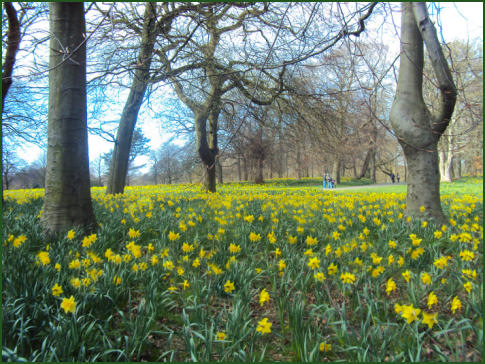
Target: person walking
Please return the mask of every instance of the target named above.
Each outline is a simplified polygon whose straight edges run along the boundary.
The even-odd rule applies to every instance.
[[[400,177],[398,172],[396,175],[397,183],[401,182],[400,181]]]
[[[395,183],[395,176],[393,172],[391,172],[390,177],[393,184]]]

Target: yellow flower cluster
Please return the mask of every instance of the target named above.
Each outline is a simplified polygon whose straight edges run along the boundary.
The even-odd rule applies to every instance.
[[[254,189],[235,186],[222,187],[220,193],[210,194],[201,192],[197,186],[145,186],[127,188],[124,195],[105,195],[102,189],[92,191],[98,208],[109,216],[96,234],[85,236],[71,229],[63,238],[63,242],[74,248],[62,258],[51,248],[37,249],[30,259],[38,269],[62,278],[48,284],[50,299],[58,299],[74,291],[78,300],[89,291],[109,289],[122,290],[130,284],[140,287],[152,278],[182,304],[204,284],[211,289],[218,287],[211,294],[215,301],[224,299],[224,307],[243,294],[251,298],[251,305],[267,315],[252,326],[262,335],[271,333],[270,311],[277,308],[283,286],[299,279],[303,282],[298,288],[312,302],[328,289],[337,297],[345,300],[356,292],[374,292],[390,304],[389,315],[402,325],[417,323],[432,329],[439,321],[453,315],[466,315],[470,297],[478,296],[483,269],[481,265],[483,230],[477,208],[481,203],[481,197],[444,197],[451,218],[449,226],[436,226],[404,217],[405,199],[403,194],[364,193],[328,194],[316,189],[284,189],[272,190],[270,186]],[[25,235],[9,235],[3,245],[10,247],[7,254],[20,254],[30,242]],[[76,299],[62,298],[61,308],[67,313],[76,312]],[[320,352],[330,352],[333,340],[319,337]],[[234,334],[217,326],[217,340],[224,341]],[[248,283],[238,277],[243,274],[249,276]]]

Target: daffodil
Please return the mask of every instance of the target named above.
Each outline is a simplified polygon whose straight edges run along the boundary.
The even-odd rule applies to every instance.
[[[128,234],[128,235],[130,239],[134,239],[140,236],[140,232],[139,230],[135,230],[131,228],[130,227]]]
[[[322,272],[318,272],[314,274],[314,277],[317,281],[322,282],[326,279],[324,273]]]
[[[174,231],[169,231],[168,237],[169,241],[173,241],[172,242],[177,240],[180,239],[180,234],[178,233],[172,232]]]
[[[306,243],[308,246],[312,246],[317,244],[318,242],[317,238],[315,238],[311,236],[307,236],[306,239]]]
[[[430,275],[426,272],[425,272],[421,274],[421,280],[424,285],[430,285],[432,284],[432,280]]]
[[[431,308],[433,305],[438,303],[438,299],[434,292],[432,291],[431,291],[428,296],[427,303],[429,309],[431,309]]]
[[[387,295],[391,295],[389,294],[396,289],[396,284],[391,277],[390,277],[386,283],[386,291]]]
[[[270,297],[266,289],[264,289],[260,292],[259,301],[262,308],[265,302],[269,302],[270,298]]]
[[[52,289],[52,295],[55,296],[60,296],[63,292],[62,286],[61,286],[56,283],[52,288],[51,291]]]
[[[256,331],[261,333],[263,335],[267,333],[271,333],[271,329],[272,323],[270,322],[268,322],[268,318],[264,318],[258,322],[258,325]]]
[[[330,351],[332,347],[331,344],[328,344],[324,342],[321,342],[319,346],[320,351],[322,352],[326,352]]]
[[[401,306],[402,310],[401,312],[401,316],[406,319],[407,323],[409,324],[418,319],[418,317],[421,311],[419,308],[414,308],[412,304],[410,305],[403,305]]]
[[[337,273],[338,271],[338,267],[332,263],[328,266],[327,270],[329,275],[333,275]]]
[[[226,337],[226,333],[224,332],[217,332],[216,334],[217,340],[221,341],[225,340]]]
[[[424,311],[422,313],[422,318],[423,316],[422,322],[423,324],[427,324],[429,329],[432,329],[433,325],[438,322],[436,318],[438,314],[436,313],[428,313]]]
[[[253,232],[250,232],[249,236],[249,240],[252,242],[257,242],[261,240],[261,234],[257,234]]]
[[[459,256],[460,254],[460,258],[464,261],[472,261],[474,259],[475,255],[473,251],[465,250],[461,251],[460,250]]]
[[[61,307],[65,312],[66,313],[75,313],[76,303],[74,298],[71,294],[70,298],[63,298],[61,305]]]
[[[406,271],[402,273],[402,275],[406,282],[409,282],[411,277],[411,274],[409,270],[406,270]]]
[[[311,257],[308,262],[307,264],[310,268],[314,269],[318,269],[319,268],[320,260],[319,261],[318,257]]]
[[[462,306],[461,302],[457,296],[455,296],[452,301],[451,304],[451,309],[453,313],[453,315],[456,311],[461,309],[462,307]]]
[[[44,265],[48,265],[50,262],[49,253],[46,251],[40,251],[37,255],[39,261]]]
[[[286,268],[286,265],[285,260],[281,259],[278,264],[279,270],[282,271]]]
[[[354,283],[356,278],[354,274],[347,272],[343,273],[342,273],[340,278],[344,284],[352,284]]]
[[[235,290],[235,288],[234,283],[229,280],[227,280],[224,286],[224,291],[227,293],[233,293],[231,292]]]

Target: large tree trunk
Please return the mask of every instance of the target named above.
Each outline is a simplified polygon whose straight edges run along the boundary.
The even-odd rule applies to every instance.
[[[216,192],[216,170],[215,165],[212,165],[212,168],[208,168],[204,164],[205,171],[206,171],[205,175],[205,179],[204,186],[205,190],[209,192]]]
[[[398,140],[403,148],[408,167],[406,214],[429,219],[433,219],[438,223],[446,223],[447,221],[440,204],[438,158],[437,145],[439,138],[447,127],[452,114],[456,97],[456,90],[445,59],[438,41],[434,27],[430,21],[424,3],[402,3],[401,32],[401,53],[399,75],[396,93],[390,115],[390,121]],[[439,115],[433,117],[425,105],[422,95],[423,61],[423,36],[426,43],[440,87],[441,95],[441,104]],[[425,208],[423,212],[421,206]]]
[[[12,83],[12,74],[16,56],[20,42],[20,25],[17,17],[17,13],[11,2],[5,2],[4,5],[7,16],[8,22],[7,44],[7,48],[4,62],[2,66],[2,109],[3,111],[5,98]]]
[[[145,7],[144,20],[140,50],[132,84],[129,95],[124,107],[119,124],[115,145],[111,162],[107,188],[107,194],[123,193],[126,181],[128,168],[129,158],[134,130],[139,112],[148,84],[152,55],[157,33],[156,16],[156,3],[146,2]]]
[[[86,82],[86,57],[84,3],[50,3],[50,32],[49,87],[48,134],[47,164],[44,203],[42,217],[43,228],[49,233],[59,232],[78,226],[91,230],[95,229],[96,223],[91,202],[88,152]],[[63,49],[71,50],[70,58],[66,60]]]
[[[217,142],[218,120],[220,110],[218,106],[220,99],[219,95],[214,97],[215,104],[208,103],[213,105],[211,110],[207,107],[195,113],[195,125],[197,150],[205,169],[205,181],[204,186],[207,192],[216,192],[216,156],[218,152]],[[207,134],[207,121],[209,124],[209,129]]]

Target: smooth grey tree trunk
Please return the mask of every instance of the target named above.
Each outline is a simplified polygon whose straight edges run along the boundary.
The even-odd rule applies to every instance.
[[[145,7],[144,19],[140,51],[130,91],[121,116],[110,168],[106,193],[111,194],[123,193],[126,182],[131,147],[134,129],[137,121],[139,111],[142,104],[149,80],[151,60],[157,34],[156,15],[156,3],[146,2]]]
[[[41,220],[44,230],[50,234],[64,231],[77,226],[88,230],[95,230],[96,223],[92,207],[90,188],[87,124],[86,71],[85,21],[83,3],[49,3],[51,41],[50,42],[49,75],[48,143],[44,205]],[[64,52],[68,49],[72,52],[68,55]]]
[[[440,178],[437,145],[439,138],[447,127],[453,111],[456,98],[456,89],[453,83],[451,74],[437,38],[435,29],[430,20],[424,3],[402,3],[401,32],[401,51],[399,75],[395,98],[391,109],[390,120],[394,131],[403,149],[408,166],[406,215],[429,219],[434,219],[437,224],[448,223],[440,204]],[[423,38],[426,44],[439,84],[441,95],[441,103],[438,115],[432,116],[423,100],[422,91],[423,69]],[[426,210],[421,211],[422,205]]]

